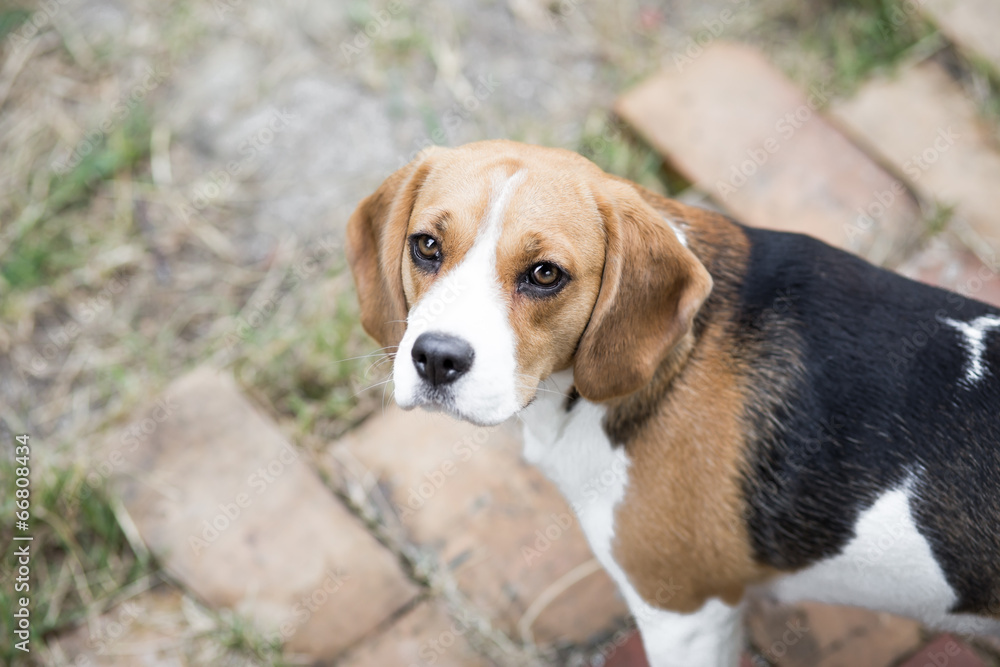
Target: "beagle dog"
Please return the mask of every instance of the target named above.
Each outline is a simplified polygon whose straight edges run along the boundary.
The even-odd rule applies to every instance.
[[[480,425],[495,425],[517,414],[524,423],[524,455],[556,483],[574,509],[595,555],[617,583],[636,619],[652,666],[733,667],[742,649],[741,602],[749,589],[790,601],[806,599],[890,611],[951,631],[994,633],[1000,628],[1000,310],[963,296],[909,280],[807,236],[745,227],[720,214],[685,206],[606,173],[577,153],[504,141],[485,141],[451,149],[432,149],[392,175],[356,209],[347,226],[348,256],[358,289],[363,327],[395,357],[392,374],[398,405],[438,410]]]

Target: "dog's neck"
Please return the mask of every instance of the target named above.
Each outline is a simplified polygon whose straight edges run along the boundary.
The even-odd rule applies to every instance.
[[[604,424],[609,437],[616,444],[625,444],[635,436],[653,410],[663,402],[707,335],[717,335],[720,327],[733,320],[738,299],[738,286],[743,278],[747,253],[747,239],[739,226],[720,214],[691,207],[643,191],[643,196],[674,226],[679,227],[684,236],[686,245],[711,274],[714,283],[712,292],[699,311],[691,331],[679,342],[663,360],[649,383],[630,395],[606,402],[608,409]]]
[[[748,240],[738,225],[720,214],[684,205],[639,188],[641,194],[683,238],[685,244],[710,273],[713,279],[713,290],[699,311],[692,328],[667,355],[660,364],[651,381],[631,394],[605,402],[604,430],[615,445],[623,445],[632,440],[651,415],[670,393],[678,377],[685,371],[689,362],[707,336],[718,335],[720,328],[733,321],[739,297],[738,291],[745,269]],[[553,374],[548,390],[564,394],[557,404],[551,397],[536,397],[534,403],[545,403],[546,420],[560,425],[552,427],[559,431],[563,420],[554,418],[552,413],[569,414],[581,397],[572,386],[572,368]],[[534,405],[521,416],[527,422],[532,421],[526,413],[539,414],[541,405]]]

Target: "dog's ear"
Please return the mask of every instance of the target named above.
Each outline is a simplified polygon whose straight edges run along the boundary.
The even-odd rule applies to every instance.
[[[402,264],[406,241],[406,229],[418,194],[431,168],[431,155],[437,151],[429,150],[421,153],[417,158],[388,177],[376,191],[361,202],[348,221],[346,239],[347,256],[356,284],[361,310],[361,321],[364,328],[381,346],[393,348],[387,351],[392,353],[404,334],[407,309],[402,280]]]
[[[595,194],[605,226],[606,253],[601,288],[587,326],[581,338],[574,360],[574,382],[581,396],[592,401],[603,401],[632,393],[650,381],[662,361],[691,329],[696,314],[711,291],[713,283],[710,274],[690,250],[682,244],[665,220],[627,183],[608,178]]]

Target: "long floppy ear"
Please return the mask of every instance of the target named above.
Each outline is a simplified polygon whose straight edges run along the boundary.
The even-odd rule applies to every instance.
[[[574,363],[574,382],[581,396],[592,401],[603,401],[632,393],[650,381],[659,366],[674,347],[691,330],[696,314],[711,291],[713,283],[710,274],[692,252],[682,244],[664,219],[627,183],[609,179],[596,195],[606,230],[606,254],[601,288],[588,324],[580,340]]]
[[[398,345],[404,333],[407,310],[403,288],[401,268],[406,241],[406,229],[418,193],[430,170],[429,155],[434,151],[424,151],[417,158],[388,177],[376,191],[361,202],[348,221],[346,239],[347,257],[356,283],[361,309],[361,321],[364,328],[381,346],[393,348]]]

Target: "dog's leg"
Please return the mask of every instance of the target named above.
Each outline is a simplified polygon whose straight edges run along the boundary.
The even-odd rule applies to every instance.
[[[710,600],[699,611],[689,614],[682,614],[656,609],[641,600],[633,593],[626,596],[642,636],[650,667],[737,667],[743,644],[741,606],[731,607],[718,600]]]

